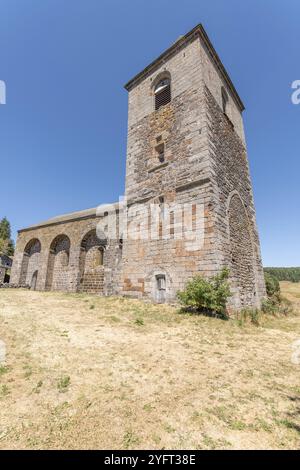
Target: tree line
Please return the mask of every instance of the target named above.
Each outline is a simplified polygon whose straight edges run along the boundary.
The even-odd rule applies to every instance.
[[[11,228],[10,223],[6,217],[3,217],[0,221],[0,255],[14,256],[14,243],[12,239],[11,238]]]
[[[268,267],[264,268],[265,272],[270,274],[280,281],[300,282],[300,267],[283,268],[277,267]]]

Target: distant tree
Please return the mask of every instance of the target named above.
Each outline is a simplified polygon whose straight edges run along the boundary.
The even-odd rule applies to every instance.
[[[10,223],[6,217],[5,217],[0,220],[0,238],[3,239],[9,239],[11,235]]]
[[[0,220],[0,254],[4,254],[8,256],[13,256],[14,252],[14,243],[12,239],[11,238],[11,229],[10,224],[7,218],[5,217]]]
[[[270,274],[275,277],[280,281],[300,282],[300,267],[284,268],[279,268],[267,267],[269,268],[265,268],[265,272]]]
[[[277,297],[279,300],[280,296],[280,284],[278,279],[274,276],[268,272],[265,272],[265,282],[267,294],[269,298]]]

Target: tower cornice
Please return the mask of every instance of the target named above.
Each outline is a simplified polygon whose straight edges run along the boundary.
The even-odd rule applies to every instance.
[[[211,42],[202,24],[199,24],[185,35],[181,37],[171,46],[166,50],[163,53],[129,81],[125,84],[125,88],[128,92],[153,72],[157,68],[163,64],[167,60],[181,49],[188,43],[194,40],[198,37],[202,42],[213,62],[219,71],[237,105],[241,112],[245,109],[244,105],[223,64]]]

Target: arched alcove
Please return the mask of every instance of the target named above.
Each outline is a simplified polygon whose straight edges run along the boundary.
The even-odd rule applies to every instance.
[[[40,259],[41,247],[41,242],[36,238],[32,238],[26,245],[23,254],[21,270],[20,279],[19,281],[20,285],[31,285],[32,275],[33,277],[34,272],[38,272]]]
[[[67,235],[61,234],[54,238],[50,246],[48,261],[46,281],[46,290],[68,290],[68,282],[69,284],[68,275],[69,260],[70,250],[70,240]]]
[[[80,277],[78,290],[82,292],[99,293],[103,292],[104,276],[105,253],[107,242],[105,235],[97,234],[96,229],[93,229],[86,234],[81,241],[79,263]]]

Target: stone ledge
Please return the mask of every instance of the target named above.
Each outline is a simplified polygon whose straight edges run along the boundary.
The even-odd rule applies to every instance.
[[[163,163],[162,163],[148,170],[148,173],[151,173],[161,169],[166,168],[169,164],[169,162],[165,162]]]
[[[204,178],[194,181],[184,184],[175,188],[176,192],[181,192],[187,190],[192,189],[201,185],[203,185],[210,182],[210,178],[206,177],[207,178]]]
[[[27,284],[22,284],[4,283],[0,283],[0,288],[15,289],[19,288],[26,289],[30,289],[30,286]]]

